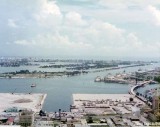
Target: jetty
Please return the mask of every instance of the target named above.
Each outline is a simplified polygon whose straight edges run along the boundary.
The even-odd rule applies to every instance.
[[[139,84],[135,85],[132,87],[131,88],[129,93],[133,95],[136,95],[135,90],[139,88],[145,86],[143,85],[149,84],[155,81],[150,80],[149,81],[145,81]]]

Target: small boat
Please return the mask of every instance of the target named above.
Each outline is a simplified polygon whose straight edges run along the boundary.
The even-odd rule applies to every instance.
[[[94,81],[97,82],[101,82],[101,77],[99,76],[97,76]]]
[[[36,85],[34,84],[32,84],[31,87],[36,87]]]

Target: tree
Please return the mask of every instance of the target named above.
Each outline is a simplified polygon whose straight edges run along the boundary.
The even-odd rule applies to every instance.
[[[136,95],[139,96],[139,92],[137,92]]]
[[[154,77],[154,80],[160,83],[160,76],[158,77]]]
[[[133,98],[131,97],[129,98],[130,102],[133,102]]]
[[[91,116],[89,118],[88,116],[88,121],[86,122],[90,123],[93,123],[93,120]]]

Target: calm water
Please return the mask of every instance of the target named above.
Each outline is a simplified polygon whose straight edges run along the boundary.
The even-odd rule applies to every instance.
[[[129,85],[117,84],[99,83],[95,83],[93,79],[97,76],[104,76],[108,74],[109,73],[115,74],[119,72],[123,72],[125,70],[123,69],[119,69],[119,70],[106,71],[102,72],[91,73],[84,75],[75,76],[71,77],[59,77],[48,79],[0,79],[0,92],[13,92],[16,88],[16,92],[21,93],[28,93],[32,91],[32,92],[39,93],[47,93],[47,96],[43,109],[47,111],[56,111],[60,108],[63,110],[69,110],[69,105],[72,104],[72,94],[77,93],[86,93],[103,94],[107,94],[111,93],[111,94],[115,93],[118,94],[122,93],[123,94],[128,93],[128,91],[130,87]],[[138,68],[145,69],[151,69],[160,65],[158,64],[154,65],[147,66],[130,68],[125,69],[126,71],[127,72],[135,72],[133,71],[140,69]],[[9,71],[14,68],[0,68],[0,71],[8,70]],[[32,83],[36,83],[38,85],[34,88],[29,87]]]

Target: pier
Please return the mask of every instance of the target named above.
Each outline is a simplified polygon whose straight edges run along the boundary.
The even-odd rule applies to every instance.
[[[30,94],[18,93],[10,94],[12,93],[0,93],[0,112],[4,112],[3,111],[8,109],[9,108],[16,107],[22,109],[29,109],[33,111],[34,112],[39,112],[42,108],[44,101],[47,95],[47,94],[38,93],[34,94]]]
[[[146,84],[148,84],[154,81],[151,80],[149,81],[145,81],[139,84],[134,86],[131,88],[129,93],[133,95],[137,95],[136,94],[134,91],[140,87],[142,87]]]
[[[150,81],[145,81],[141,83],[132,87],[131,87],[129,94],[133,95],[142,101],[147,104],[150,105],[151,107],[152,103],[147,101],[147,99],[144,97],[143,96],[138,96],[138,95],[136,95],[135,91],[137,89],[144,86],[146,84],[152,83],[154,81],[150,80]],[[147,103],[148,102],[148,103]]]

